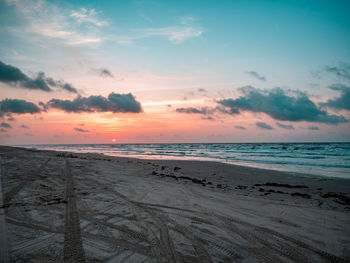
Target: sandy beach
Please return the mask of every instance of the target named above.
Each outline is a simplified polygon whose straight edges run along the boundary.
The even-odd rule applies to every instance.
[[[237,166],[213,162],[147,160],[113,157],[96,154],[83,154],[25,149],[0,146],[1,164],[0,227],[0,256],[3,262],[350,262],[350,180],[295,174]]]

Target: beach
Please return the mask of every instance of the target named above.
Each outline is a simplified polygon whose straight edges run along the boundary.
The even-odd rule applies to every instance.
[[[297,174],[205,161],[151,160],[116,157],[93,153],[75,153],[0,146],[1,164],[0,255],[4,262],[298,262],[350,262],[350,179],[345,179]]]

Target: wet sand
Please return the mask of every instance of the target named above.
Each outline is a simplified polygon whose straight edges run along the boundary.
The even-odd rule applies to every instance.
[[[5,262],[201,262],[350,262],[350,180],[292,174],[223,164],[213,162],[144,160],[113,157],[95,154],[80,154],[49,151],[40,151],[0,146],[1,167],[0,212],[0,258]]]

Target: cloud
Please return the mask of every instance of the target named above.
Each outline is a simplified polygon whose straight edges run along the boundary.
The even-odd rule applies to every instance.
[[[178,108],[177,107],[176,112],[180,113],[195,114],[203,114],[205,115],[209,113],[209,109],[206,107],[202,107],[204,108],[198,109],[193,107],[189,107],[187,108]]]
[[[263,129],[271,130],[275,129],[273,127],[269,125],[264,122],[256,122],[256,126]]]
[[[180,44],[189,39],[193,38],[197,38],[203,34],[203,30],[198,26],[192,25],[195,20],[193,17],[188,16],[186,17],[182,17],[177,25],[163,27],[141,28],[132,30],[132,34],[130,35],[118,36],[114,36],[115,41],[119,44],[124,45],[130,45],[136,40],[152,37],[163,37],[176,44]]]
[[[25,136],[33,136],[33,134],[31,133],[24,133]]]
[[[7,117],[8,115],[7,120],[10,121],[15,121],[16,119],[10,114],[12,113],[7,113]]]
[[[350,110],[350,87],[340,84],[335,84],[328,87],[333,90],[340,91],[341,93],[340,97],[334,99],[330,99],[325,103],[320,103],[321,106],[325,106],[330,108],[334,108],[340,110]]]
[[[190,24],[196,20],[193,16],[185,16],[181,18],[181,24],[186,25]]]
[[[146,21],[152,23],[150,22],[154,22],[153,21],[150,17],[143,13],[144,12],[139,11],[139,16]]]
[[[81,129],[83,128],[77,128],[77,127],[73,129],[79,132],[89,132],[89,130]]]
[[[298,91],[285,91],[280,88],[276,88],[268,90],[257,89],[251,86],[247,86],[239,89],[244,95],[236,99],[230,98],[217,101],[216,102],[229,108],[232,113],[240,113],[240,111],[249,111],[259,113],[264,113],[277,120],[284,121],[292,121],[296,122],[301,121],[316,122],[332,124],[344,123],[349,121],[344,116],[330,115],[325,111],[317,107],[309,98],[305,93]]]
[[[247,74],[261,81],[264,81],[265,83],[266,79],[265,77],[258,74],[257,72],[253,71],[250,71],[246,72]]]
[[[315,126],[309,126],[308,129],[311,130],[320,130],[319,127]]]
[[[235,126],[236,129],[246,130],[246,128],[242,126]]]
[[[44,73],[41,72],[42,76],[43,81],[50,85],[50,86],[55,87],[61,88],[69,92],[76,93],[76,94],[78,93],[77,91],[71,84],[62,82],[63,81],[58,81],[48,77],[45,77]]]
[[[204,120],[209,120],[213,121],[216,119],[214,117],[210,116],[204,116],[200,118]]]
[[[29,78],[17,68],[6,64],[1,61],[0,62],[0,81],[4,83],[9,84],[16,83],[21,81],[25,82],[29,80]]]
[[[135,98],[132,94],[124,94],[110,93],[108,97],[98,96],[82,97],[80,96],[73,100],[68,100],[52,99],[47,103],[45,104],[41,102],[38,104],[46,107],[40,108],[35,104],[24,100],[16,99],[7,99],[0,101],[0,118],[11,113],[19,114],[32,113],[30,114],[39,113],[42,111],[46,111],[49,107],[63,110],[66,112],[114,112],[124,112],[139,113],[143,111],[141,105]]]
[[[280,127],[281,128],[290,130],[294,130],[294,126],[292,125],[288,125],[277,122],[276,121],[276,125]]]
[[[31,129],[26,125],[20,125],[20,127],[26,129]]]
[[[35,0],[18,1],[16,0],[8,0],[7,4],[15,9],[15,15],[19,17],[18,21],[24,21],[24,23],[20,23],[16,26],[8,27],[8,31],[23,37],[32,39],[49,40],[54,40],[56,46],[58,41],[65,44],[72,45],[77,45],[98,43],[103,41],[103,38],[99,37],[99,27],[109,24],[105,21],[101,20],[97,17],[98,12],[93,9],[85,9],[83,8],[78,11],[73,11],[66,9],[60,8],[51,1]]]
[[[207,90],[203,88],[199,88],[198,91],[201,92],[207,92]]]
[[[39,102],[38,105],[42,107],[42,111],[47,111],[48,109],[47,104],[46,104],[43,102]]]
[[[0,128],[0,132],[4,132],[3,133],[7,132],[7,130],[2,128]]]
[[[39,72],[35,78],[31,78],[26,75],[18,68],[4,63],[0,60],[0,81],[10,86],[14,87],[18,87],[26,89],[36,89],[48,92],[52,91],[51,87],[60,88],[68,91],[73,93],[77,93],[77,90],[69,84],[64,82],[55,80],[49,77],[46,77],[44,72]]]
[[[344,63],[340,64],[342,65],[336,66],[327,66],[325,67],[325,71],[334,75],[338,77],[350,80],[350,64]]]
[[[73,100],[69,100],[51,99],[47,104],[48,107],[60,109],[66,112],[77,112],[75,113],[84,112],[111,112],[115,113],[120,112],[127,113],[125,112],[138,113],[142,112],[142,108],[140,104],[131,93],[127,94],[110,93],[108,98],[101,96],[80,97],[80,96]]]
[[[199,114],[208,115],[216,113],[232,114],[237,112],[233,112],[230,110],[225,109],[227,108],[220,106],[216,106],[218,107],[211,107],[213,108],[208,107],[196,108],[192,107],[184,108],[177,108],[175,111],[179,113],[194,114]]]
[[[97,73],[99,76],[104,77],[109,77],[113,78],[114,77],[113,75],[109,70],[104,68],[99,68],[101,69],[93,69],[93,71]]]
[[[0,122],[0,127],[5,128],[12,128],[12,127],[9,123],[3,122],[1,124]]]
[[[98,19],[96,15],[97,15],[97,11],[96,13],[95,9],[90,9],[82,8],[78,11],[72,11],[70,15],[71,17],[75,18],[78,23],[87,23],[92,24],[96,26],[100,27],[108,25],[108,22],[103,20]]]
[[[153,28],[148,28],[139,30],[143,32],[143,37],[157,36],[161,36],[165,37],[170,41],[174,43],[181,43],[190,38],[193,38],[198,37],[203,33],[202,30],[189,26],[169,26],[171,27]]]
[[[12,113],[21,114],[30,113],[32,114],[41,112],[41,110],[38,106],[31,102],[28,102],[24,100],[16,99],[5,99],[1,101],[0,102],[0,113]]]
[[[1,110],[1,100],[0,103],[0,118],[5,118],[6,116],[6,120],[9,121],[13,121],[17,120],[12,116],[12,114],[8,112],[6,113],[2,111]]]

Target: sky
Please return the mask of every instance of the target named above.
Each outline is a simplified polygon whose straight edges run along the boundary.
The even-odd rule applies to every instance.
[[[0,144],[13,145],[31,144],[112,143],[179,143],[202,142],[350,142],[350,1],[329,1],[261,1],[144,1],[140,0],[122,1],[72,1],[0,0]]]

